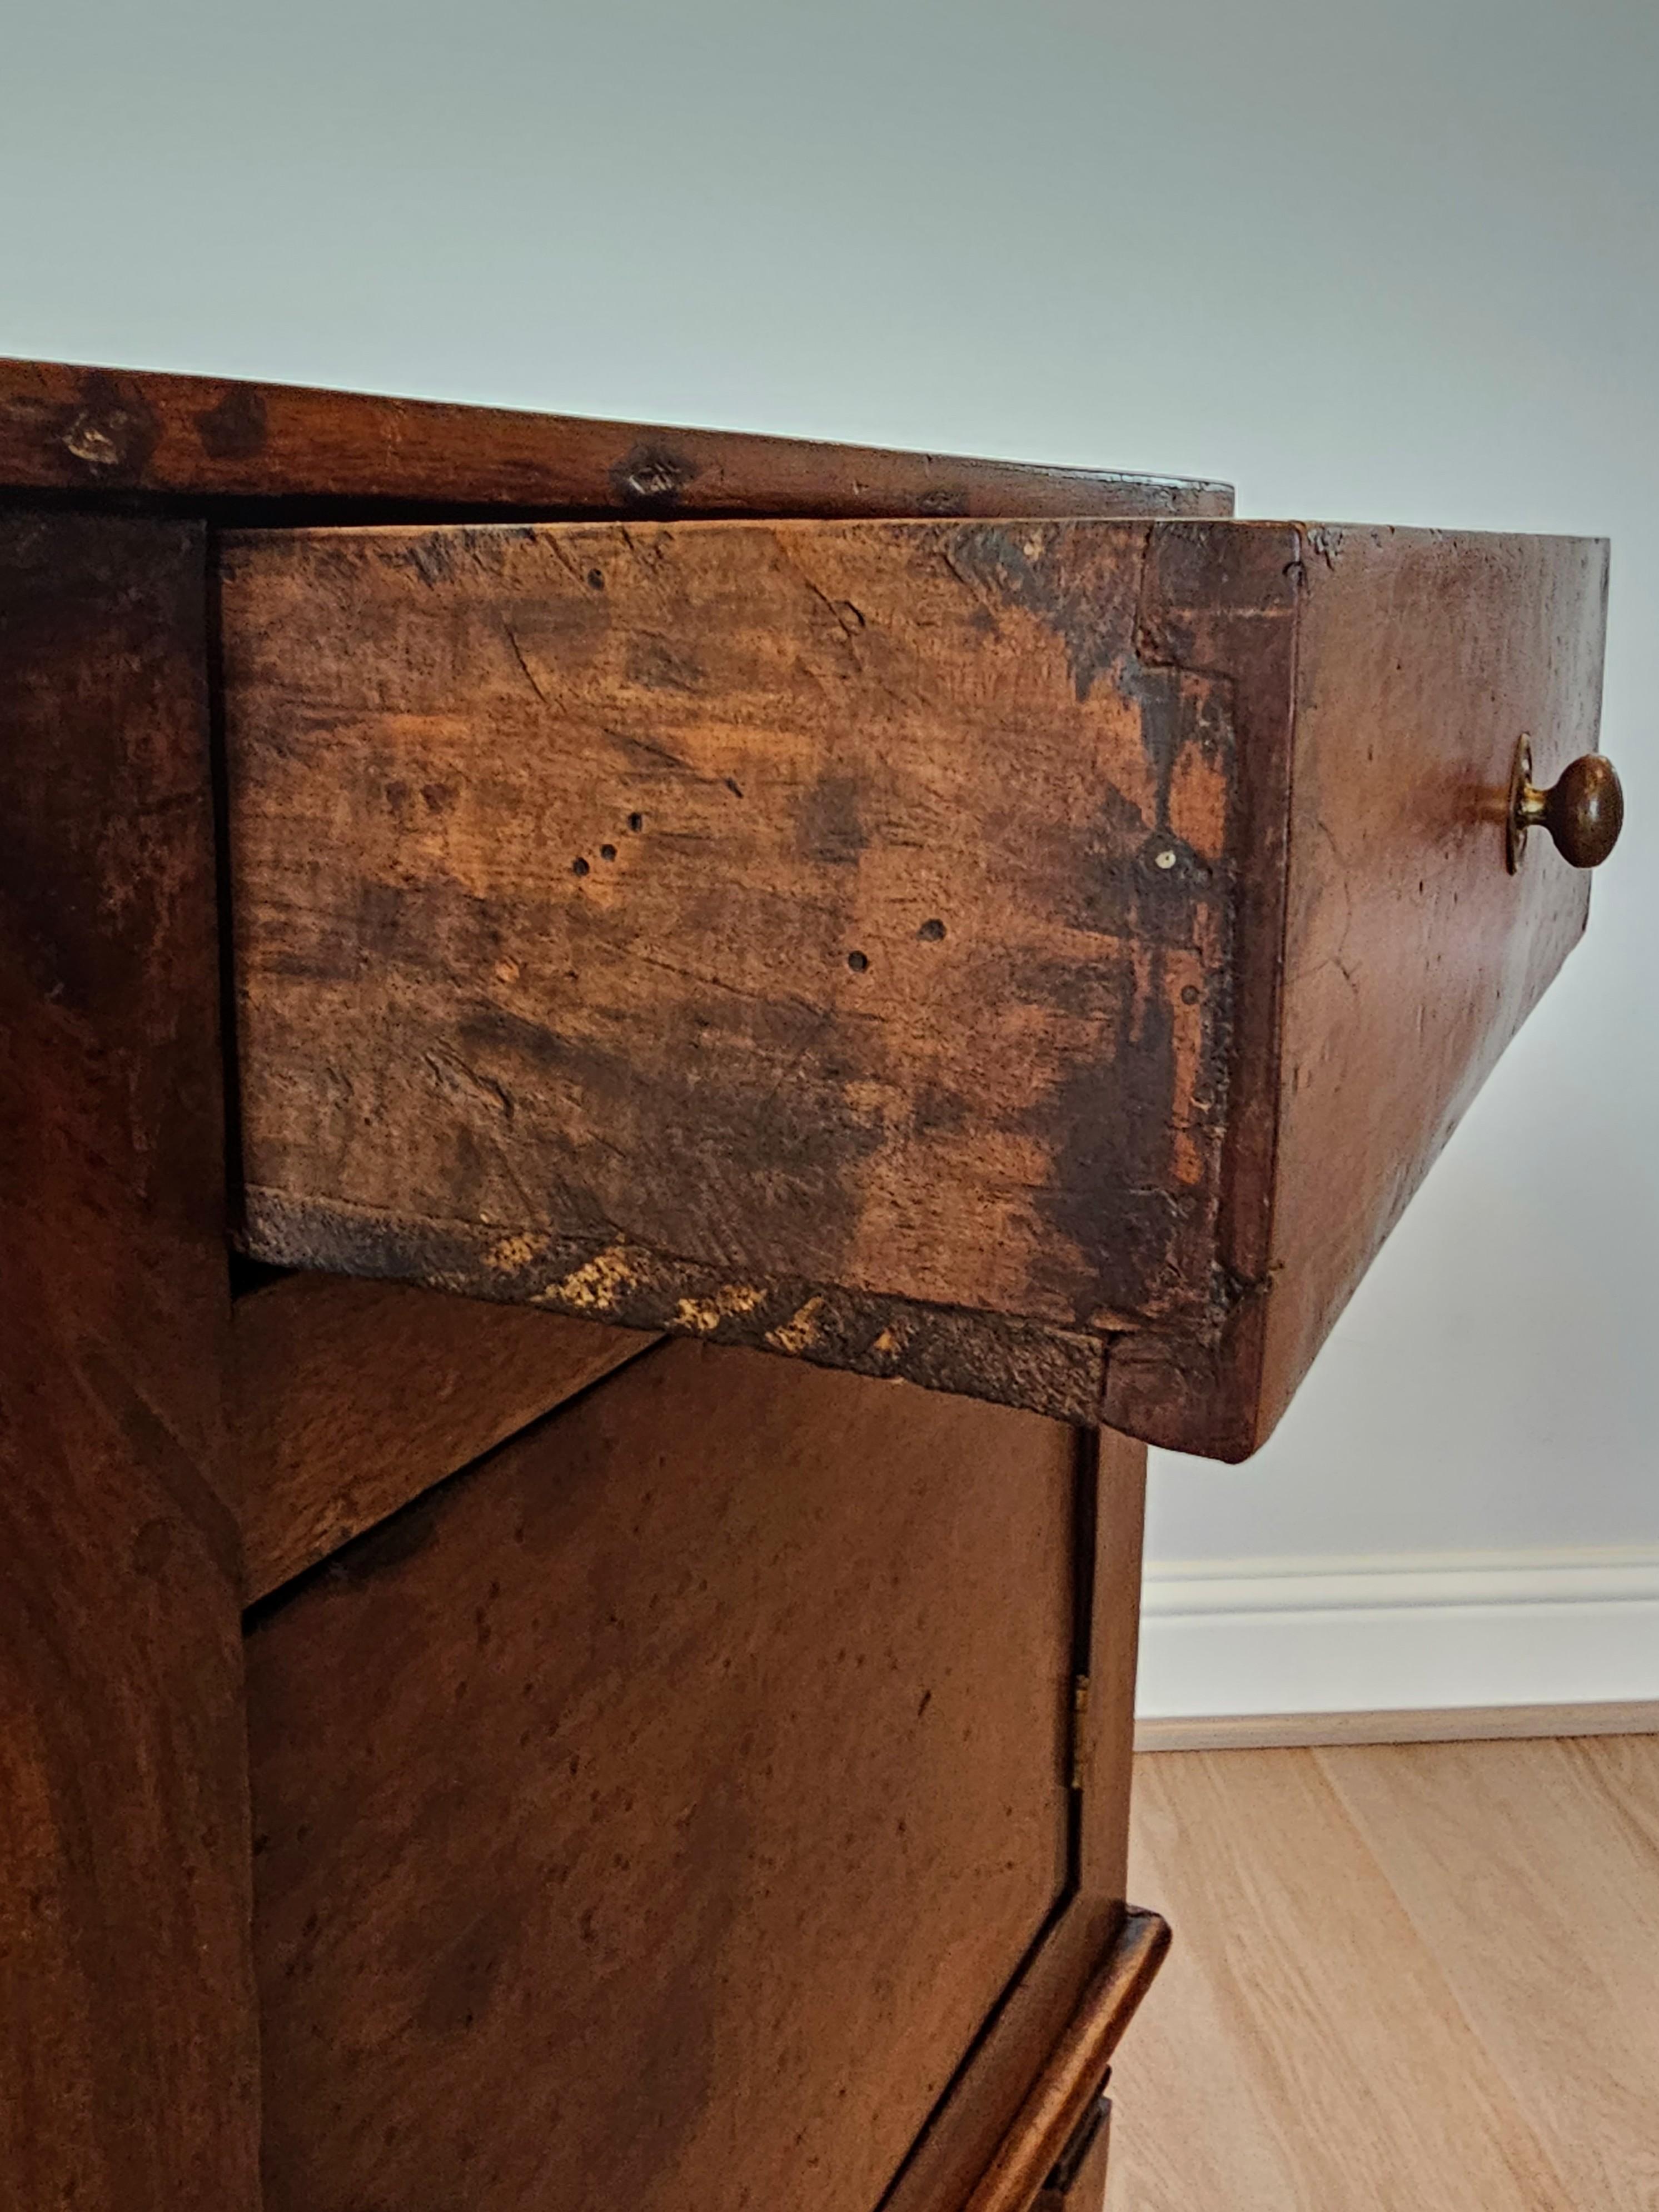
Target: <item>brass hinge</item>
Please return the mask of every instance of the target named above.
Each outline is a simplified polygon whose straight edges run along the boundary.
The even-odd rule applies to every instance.
[[[1086,1730],[1090,1685],[1088,1674],[1077,1674],[1073,1682],[1070,1775],[1069,1786],[1073,1792],[1080,1792],[1085,1786],[1088,1739]]]

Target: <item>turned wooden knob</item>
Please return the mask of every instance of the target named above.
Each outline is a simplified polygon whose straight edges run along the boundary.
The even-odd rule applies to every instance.
[[[1546,828],[1563,857],[1576,868],[1596,867],[1608,857],[1620,833],[1624,814],[1622,787],[1612,762],[1598,753],[1583,756],[1571,763],[1551,787],[1541,791],[1531,783],[1530,750],[1523,740],[1517,755],[1510,826],[1509,850],[1511,872],[1519,864],[1529,828]]]

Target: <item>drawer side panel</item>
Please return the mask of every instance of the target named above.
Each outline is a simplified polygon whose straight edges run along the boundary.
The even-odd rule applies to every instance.
[[[710,1329],[765,1309],[755,1340],[810,1352],[820,1290],[1018,1320],[1061,1335],[1207,1321],[1215,1296],[1230,1024],[1236,762],[1233,671],[1144,649],[1149,526],[1036,523],[509,528],[244,534],[227,543],[222,598],[245,1158],[251,1219],[316,1237],[319,1213],[409,1247],[411,1224],[483,1249],[483,1288],[635,1322]],[[714,1287],[646,1310],[625,1297],[659,1261],[711,1271]],[[778,1283],[805,1285],[800,1308],[774,1315]]]

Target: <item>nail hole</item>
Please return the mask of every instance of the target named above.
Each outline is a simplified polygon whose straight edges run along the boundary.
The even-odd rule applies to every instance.
[[[945,935],[945,927],[941,919],[934,918],[924,922],[918,930],[918,938],[925,941],[934,942],[941,940]]]
[[[591,588],[599,591],[605,589],[605,579],[602,572],[597,568],[587,572],[586,581]]]
[[[608,862],[614,861],[617,854],[617,848],[614,844],[605,843],[601,846],[600,850],[601,859]]]
[[[1189,1006],[1196,1004],[1200,999],[1200,994],[1197,987],[1190,984],[1183,988],[1180,995],[1182,1003]]]
[[[572,872],[579,877],[586,877],[590,872],[590,865],[585,857],[578,857],[572,862]]]
[[[854,972],[862,974],[867,970],[870,963],[867,956],[860,951],[854,951],[848,955],[848,964]]]
[[[628,829],[634,833],[642,830],[644,823],[643,813],[633,812],[628,817]]]

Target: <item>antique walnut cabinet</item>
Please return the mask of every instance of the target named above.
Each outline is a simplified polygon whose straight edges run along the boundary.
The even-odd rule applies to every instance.
[[[1618,787],[1595,752],[1606,562],[1600,543],[1234,520],[1226,488],[25,363],[0,367],[0,2200],[21,2212],[1096,2212],[1103,2188],[1107,2060],[1167,1937],[1122,1900],[1145,1441],[1238,1458],[1262,1440],[1426,1166],[1584,924],[1584,875],[1617,833]]]

